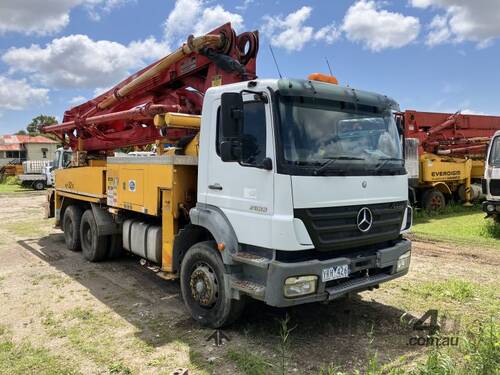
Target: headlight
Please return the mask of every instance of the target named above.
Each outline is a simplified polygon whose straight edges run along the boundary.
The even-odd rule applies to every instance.
[[[404,270],[409,268],[411,256],[411,252],[409,251],[399,257],[397,263],[396,272],[400,272]]]
[[[310,276],[305,276],[291,277],[286,279],[284,286],[284,296],[288,298],[298,297],[315,293],[317,284],[318,277],[312,275]]]
[[[494,212],[495,210],[495,206],[492,204],[488,204],[486,207],[487,211],[490,212]]]

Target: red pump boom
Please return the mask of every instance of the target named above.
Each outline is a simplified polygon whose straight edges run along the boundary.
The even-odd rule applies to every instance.
[[[500,116],[491,116],[464,114],[458,112],[454,114],[444,113],[422,112],[411,110],[404,111],[405,129],[405,138],[419,138],[420,149],[419,154],[426,152],[441,155],[446,155],[460,157],[466,156],[483,158],[485,154],[487,145],[491,136],[498,130],[500,130]]]
[[[154,115],[169,112],[178,112],[192,114],[201,114],[203,95],[210,86],[239,82],[256,78],[256,57],[258,52],[259,40],[257,32],[248,32],[237,35],[228,23],[203,36],[197,37],[190,36],[185,44],[174,52],[131,76],[101,95],[85,103],[65,111],[63,123],[44,127],[43,131],[57,136],[74,150],[87,151],[106,151],[128,146],[146,145],[162,139],[172,142],[191,134],[192,130],[180,129],[168,129],[166,136],[162,136],[153,122]]]

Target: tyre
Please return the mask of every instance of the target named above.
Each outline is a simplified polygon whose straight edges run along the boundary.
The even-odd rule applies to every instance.
[[[423,207],[426,211],[430,212],[435,211],[440,211],[444,209],[446,205],[446,200],[444,194],[440,191],[436,189],[431,189],[426,191],[423,195]]]
[[[122,256],[124,252],[123,247],[122,238],[122,234],[113,234],[115,235],[110,235],[108,238],[108,259],[116,259]]]
[[[230,276],[225,273],[223,261],[212,240],[195,244],[188,250],[181,263],[180,281],[182,297],[187,308],[193,318],[203,325],[214,328],[218,328],[229,325],[239,317],[244,307],[244,300],[235,300],[231,298],[231,293],[226,278]]]
[[[33,184],[33,189],[36,190],[43,190],[45,187],[45,183],[42,181],[35,181]]]
[[[64,213],[62,224],[62,229],[64,233],[64,237],[67,248],[72,251],[81,251],[80,228],[82,214],[82,210],[79,206],[73,205],[68,207],[67,207]]]
[[[108,254],[108,236],[98,236],[97,227],[95,219],[92,210],[88,209],[83,214],[81,221],[80,229],[81,247],[84,258],[92,262],[96,262],[104,260]]]

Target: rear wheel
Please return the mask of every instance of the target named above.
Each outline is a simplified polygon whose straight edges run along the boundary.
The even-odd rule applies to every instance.
[[[189,249],[182,261],[181,268],[180,279],[182,296],[186,306],[193,318],[204,325],[216,328],[229,325],[239,317],[244,307],[244,300],[238,300],[232,299],[230,289],[227,285],[226,278],[230,276],[225,273],[223,262],[212,241],[207,241],[196,244]]]
[[[108,236],[98,236],[97,225],[92,210],[88,209],[83,214],[80,227],[81,246],[83,255],[86,259],[92,262],[97,262],[105,259],[108,254]]]
[[[45,187],[45,183],[42,181],[35,181],[33,184],[33,188],[36,190],[43,190]]]
[[[62,228],[64,232],[64,237],[67,248],[72,251],[81,251],[80,229],[82,214],[82,210],[79,206],[73,205],[68,207],[67,207],[64,213],[62,225]]]
[[[444,194],[440,191],[436,189],[431,189],[426,191],[423,195],[423,207],[426,211],[431,212],[436,211],[440,211],[444,209],[446,205],[446,200]]]

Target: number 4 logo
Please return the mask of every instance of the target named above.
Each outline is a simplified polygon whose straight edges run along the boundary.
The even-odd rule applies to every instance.
[[[423,316],[416,321],[413,326],[413,330],[424,331],[428,331],[429,335],[433,335],[440,330],[440,326],[438,323],[438,310],[432,309],[424,313]],[[428,324],[424,323],[429,320]]]

